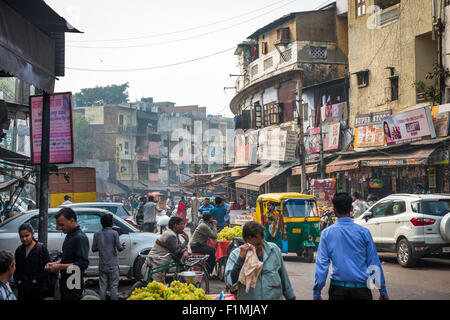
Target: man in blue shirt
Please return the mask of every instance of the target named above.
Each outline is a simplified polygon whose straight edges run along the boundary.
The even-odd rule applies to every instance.
[[[200,206],[199,211],[199,219],[201,219],[203,215],[203,214],[208,213],[214,208],[210,203],[210,198],[205,198],[204,203],[204,204]]]
[[[223,204],[223,200],[219,197],[215,197],[215,202],[216,206],[210,211],[211,215],[212,213],[213,219],[217,221],[217,232],[220,232],[225,226],[225,217],[227,213],[227,211]]]
[[[373,240],[369,230],[354,223],[351,217],[352,205],[352,197],[346,193],[338,193],[333,198],[334,213],[339,218],[337,223],[325,229],[322,233],[317,253],[316,262],[315,284],[313,289],[314,295],[314,300],[321,300],[321,291],[325,284],[327,279],[330,262],[332,262],[333,267],[331,275],[331,282],[329,290],[329,300],[372,300],[372,292],[369,290],[375,286],[380,292],[380,300],[389,300],[385,284],[384,274],[381,266]]]

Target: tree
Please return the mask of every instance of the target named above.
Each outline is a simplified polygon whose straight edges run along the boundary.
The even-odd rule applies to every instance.
[[[74,146],[75,160],[82,160],[91,159],[93,155],[95,148],[94,136],[88,121],[83,117],[85,116],[75,113],[73,115]]]
[[[73,96],[74,106],[78,107],[95,106],[99,106],[113,104],[119,104],[128,102],[129,96],[127,90],[130,87],[128,82],[121,85],[109,85],[105,87],[96,86],[95,88],[87,88],[81,89],[79,93],[75,93]]]

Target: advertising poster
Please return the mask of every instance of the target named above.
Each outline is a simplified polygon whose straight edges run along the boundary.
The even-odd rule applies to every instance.
[[[444,113],[440,113],[433,116],[433,121],[436,134],[437,137],[447,137],[450,129],[450,112],[446,112]]]
[[[384,146],[385,144],[385,138],[382,124],[375,124],[377,125],[372,125],[355,128],[355,140],[354,147],[355,149],[360,148],[364,148]]]
[[[386,144],[391,145],[402,144],[411,142],[436,138],[435,129],[432,120],[431,113],[429,107],[421,108],[398,114],[393,115],[387,118],[383,122],[383,128],[385,135]]]
[[[328,151],[335,150],[339,149],[340,124],[340,123],[336,123],[331,125],[322,125],[323,143],[323,151]],[[305,136],[306,141],[305,146],[308,153],[320,153],[320,129],[318,126],[317,128],[309,129],[306,138]]]
[[[69,91],[68,93],[56,93],[50,96],[50,147],[49,164],[64,164],[73,163],[74,157],[73,137],[72,114],[72,95]],[[31,135],[32,157],[33,164],[40,164],[41,156],[42,130],[43,95],[30,96],[31,120]]]
[[[333,207],[332,200],[333,197],[336,193],[337,186],[336,182],[336,178],[332,178],[328,179],[322,179],[324,180],[316,179],[311,179],[311,192],[317,199],[319,207],[324,208]]]

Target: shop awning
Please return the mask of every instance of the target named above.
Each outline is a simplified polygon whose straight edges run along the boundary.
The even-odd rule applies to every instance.
[[[259,191],[260,187],[275,177],[280,175],[289,169],[299,164],[297,163],[288,165],[280,166],[271,166],[260,172],[254,172],[240,179],[235,182],[237,188],[255,191]]]
[[[317,173],[318,171],[319,164],[314,164],[312,165],[306,165],[305,167],[307,176],[309,174]],[[301,175],[302,173],[302,168],[301,166],[297,166],[297,167],[292,168],[292,175]]]
[[[22,154],[14,152],[4,148],[0,147],[0,160],[14,164],[21,165],[26,165],[31,166],[31,159],[28,157]]]
[[[213,172],[209,173],[195,174],[191,174],[188,176],[195,177],[214,178],[215,176],[220,175],[237,172],[238,171],[243,170],[248,168],[246,167],[243,167],[239,168],[235,168],[230,170]]]
[[[439,147],[437,146],[429,146],[419,149],[410,150],[396,153],[389,153],[385,152],[377,154],[363,155],[359,157],[347,158],[341,155],[334,161],[327,165],[326,172],[331,173],[340,171],[344,171],[356,169],[360,167],[399,166],[412,165],[417,165],[426,164],[430,155]]]
[[[56,76],[64,74],[64,32],[80,32],[71,26],[42,0],[1,0],[0,5],[0,70],[7,74],[21,79],[49,93],[53,93]]]

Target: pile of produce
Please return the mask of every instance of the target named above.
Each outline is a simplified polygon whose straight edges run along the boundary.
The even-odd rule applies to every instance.
[[[191,284],[182,283],[178,281],[173,281],[168,288],[163,284],[159,282],[154,281],[146,286],[148,287],[139,288],[135,289],[132,294],[127,300],[212,300],[214,299],[206,295],[203,289],[197,288]]]
[[[242,238],[242,227],[240,226],[236,226],[232,228],[227,227],[223,228],[218,234],[218,235],[217,239],[221,241],[230,241],[234,239],[235,237],[239,237]]]

